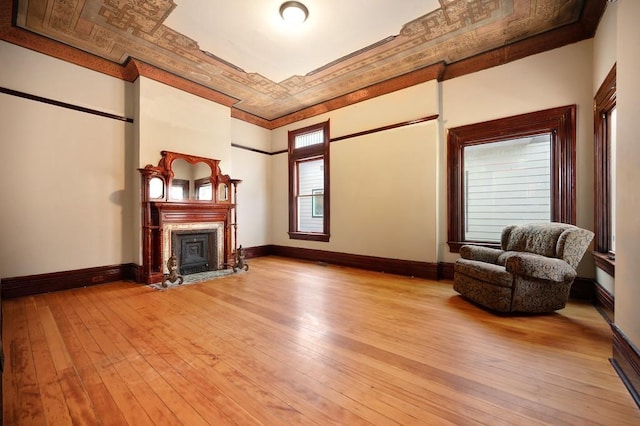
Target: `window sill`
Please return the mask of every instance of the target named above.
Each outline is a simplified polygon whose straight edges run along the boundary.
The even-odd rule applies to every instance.
[[[487,247],[498,249],[502,248],[501,247],[500,243],[491,242],[469,241],[460,242],[454,241],[448,241],[449,248],[451,253],[459,253],[460,248],[464,245],[471,245]]]
[[[288,232],[290,239],[292,239],[312,241],[329,242],[330,234],[316,233],[292,232]]]
[[[615,278],[615,259],[611,259],[608,253],[604,253],[595,251],[592,254],[594,258],[596,266],[605,272]]]

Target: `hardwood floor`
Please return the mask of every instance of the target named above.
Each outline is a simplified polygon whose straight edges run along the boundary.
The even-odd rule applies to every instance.
[[[128,281],[24,298],[3,300],[5,362],[3,412],[5,425],[73,424],[102,425],[299,424],[536,425],[540,424],[607,425],[640,424],[640,412],[611,366],[611,329],[591,305],[574,302],[556,314],[537,316],[496,316],[469,303],[453,292],[450,282],[437,282],[271,257],[252,259],[250,272],[162,291]]]

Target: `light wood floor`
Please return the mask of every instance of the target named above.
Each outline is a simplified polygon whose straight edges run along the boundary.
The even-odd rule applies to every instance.
[[[297,424],[537,425],[640,424],[640,412],[610,365],[611,330],[593,306],[573,302],[565,309],[551,315],[518,317],[496,316],[465,301],[452,290],[450,282],[436,282],[271,257],[251,259],[249,272],[164,291],[126,282],[3,301],[6,366],[4,376],[4,423],[10,425],[111,424],[115,425],[230,424],[292,425]]]

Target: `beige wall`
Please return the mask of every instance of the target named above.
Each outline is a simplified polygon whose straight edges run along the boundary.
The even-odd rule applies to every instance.
[[[640,346],[640,311],[636,305],[640,302],[640,265],[638,253],[640,253],[640,196],[638,190],[640,179],[640,144],[638,138],[640,131],[639,117],[640,117],[640,43],[640,28],[636,19],[640,14],[640,2],[633,0],[619,0],[617,4],[617,108],[618,112],[617,169],[617,212],[616,273],[615,316],[616,324],[636,346]]]
[[[0,225],[0,277],[21,276],[133,262],[132,244],[131,199],[127,194],[131,191],[129,177],[133,165],[128,144],[132,135],[132,124],[8,95],[0,94],[2,157],[0,192],[3,201]],[[129,83],[84,69],[4,42],[0,42],[0,86],[121,116],[127,114]]]
[[[437,121],[423,123],[334,142],[330,145],[331,193],[331,242],[312,242],[288,239],[288,167],[286,154],[275,155],[272,164],[272,201],[271,240],[273,244],[356,254],[430,262],[437,261],[436,242],[436,207],[434,203],[436,196],[438,137]],[[287,131],[330,120],[330,137],[334,138],[432,115],[437,113],[437,82],[429,82],[376,98],[274,130],[272,136],[273,150],[287,149]]]
[[[157,164],[160,159],[160,151],[165,150],[218,159],[222,170],[226,174],[231,167],[230,140],[230,108],[221,105],[144,77],[139,77],[138,82],[140,88],[139,99],[139,120],[137,124],[139,133],[140,155],[140,166],[143,167],[147,164]]]
[[[242,183],[238,187],[238,243],[246,247],[254,247],[270,244],[271,199],[270,195],[271,181],[271,156],[266,154],[235,147],[231,147],[231,169],[228,173],[234,178],[241,179]],[[238,145],[255,149],[267,153],[271,152],[271,131],[236,119],[231,119],[231,142]]]

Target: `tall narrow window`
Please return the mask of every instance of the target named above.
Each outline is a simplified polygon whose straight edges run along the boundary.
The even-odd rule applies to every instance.
[[[499,244],[502,230],[506,225],[550,221],[575,223],[575,105],[571,105],[477,124],[448,129],[448,241],[451,251],[457,251],[461,245],[469,243],[494,246]]]
[[[615,246],[616,240],[615,227],[616,183],[615,179],[616,161],[616,131],[617,127],[616,90],[616,66],[614,65],[596,94],[594,101],[594,111],[595,189],[594,199],[595,223],[595,249],[594,256],[597,266],[615,277]]]
[[[290,238],[317,241],[329,241],[329,121],[289,132],[289,232]]]

